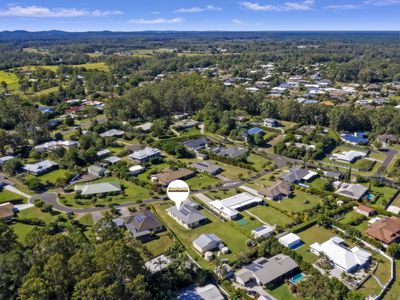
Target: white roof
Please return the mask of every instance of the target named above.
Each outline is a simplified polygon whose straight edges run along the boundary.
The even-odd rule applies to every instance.
[[[135,159],[141,160],[142,159],[159,154],[161,152],[160,150],[156,148],[147,147],[142,150],[140,150],[136,151],[129,155],[130,158]]]
[[[252,234],[258,236],[262,236],[273,232],[275,228],[266,225],[262,225],[262,226],[256,228],[252,230]]]
[[[277,240],[282,244],[287,245],[297,242],[301,240],[299,236],[293,233],[288,233],[288,234],[281,237]]]
[[[45,160],[34,164],[27,164],[22,168],[26,171],[34,173],[40,172],[41,170],[45,170],[57,165],[58,164],[49,160]]]
[[[317,173],[312,171],[309,171],[308,174],[303,177],[303,179],[307,181],[311,179],[312,178],[317,175]]]
[[[229,197],[223,200],[216,200],[209,202],[209,204],[226,215],[232,217],[237,216],[239,213],[238,209],[239,210],[244,207],[248,205],[255,204],[257,204],[263,201],[262,198],[254,196],[246,192],[239,194]]]
[[[135,166],[131,166],[129,169],[129,171],[136,171],[143,170],[144,168],[143,166],[139,165],[133,165]]]
[[[357,158],[362,157],[366,157],[367,155],[367,153],[359,151],[349,150],[351,151],[344,151],[340,153],[335,153],[331,155],[331,158],[350,162]]]
[[[0,163],[5,163],[7,161],[16,158],[14,156],[8,155],[10,156],[5,156],[0,158]]]
[[[115,163],[121,160],[122,159],[116,156],[110,156],[110,157],[103,159],[106,161],[107,161],[111,163]]]
[[[47,150],[56,147],[63,146],[67,147],[74,146],[78,145],[78,142],[70,140],[61,140],[57,141],[52,141],[44,143],[40,145],[35,146],[35,150],[39,150],[43,149]]]
[[[387,209],[387,211],[391,212],[395,214],[399,214],[400,212],[400,208],[396,206],[392,205],[390,205]]]
[[[358,247],[355,247],[350,249],[343,245],[343,240],[336,237],[334,237],[321,244],[317,243],[312,244],[311,248],[319,252],[323,252],[335,265],[339,266],[345,270],[350,270],[358,265],[362,266],[370,259],[371,255],[370,253]]]

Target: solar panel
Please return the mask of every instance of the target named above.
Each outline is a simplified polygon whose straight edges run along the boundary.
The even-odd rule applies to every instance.
[[[136,223],[139,223],[143,221],[144,219],[145,218],[141,215],[136,215],[134,218]]]

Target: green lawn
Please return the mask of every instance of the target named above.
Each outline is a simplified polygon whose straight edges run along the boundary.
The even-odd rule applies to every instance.
[[[154,257],[158,256],[162,254],[172,246],[174,242],[169,235],[170,234],[166,231],[159,233],[155,235],[155,239],[152,240],[144,244]]]
[[[64,169],[58,169],[37,177],[44,183],[47,181],[48,181],[53,184],[55,184],[58,178],[64,178],[66,173],[68,173],[68,171]],[[36,177],[32,175],[28,175],[30,176],[27,176],[27,180],[30,177]]]
[[[223,222],[205,209],[200,210],[211,222],[194,229],[187,229],[176,222],[173,218],[169,216],[165,210],[170,206],[166,204],[162,205],[154,205],[154,209],[168,228],[173,231],[178,238],[185,247],[190,255],[203,267],[209,269],[213,266],[211,263],[205,261],[199,253],[193,248],[192,243],[200,234],[207,233],[213,233],[220,237],[224,243],[232,251],[229,254],[221,256],[220,258],[225,257],[231,260],[236,260],[238,256],[242,252],[247,248],[245,243],[251,236],[251,230],[263,224],[259,222],[246,217],[243,218],[248,221],[248,225],[242,225],[237,222],[239,221]]]
[[[318,256],[311,253],[309,249],[310,245],[316,242],[322,243],[334,236],[334,233],[325,228],[315,225],[297,234],[305,244],[295,251],[303,256],[304,260],[312,264],[318,259]]]
[[[182,130],[177,130],[179,133],[181,137],[189,137],[195,135],[200,135],[201,133],[199,129],[195,127],[193,127],[188,129]]]
[[[278,225],[284,227],[285,227],[290,224],[293,223],[293,219],[270,206],[255,206],[257,207],[250,208],[248,211],[257,216],[262,220],[269,224],[274,225]]]
[[[347,213],[341,218],[339,222],[343,224],[348,225],[357,219],[358,219],[363,216],[362,215],[353,210]]]
[[[251,154],[247,157],[247,161],[252,164],[252,165],[256,170],[257,171],[263,171],[269,168],[267,166],[273,163],[269,160],[259,155]]]
[[[88,213],[80,217],[75,218],[80,222],[80,223],[86,226],[91,226],[95,223],[93,221],[92,214],[90,213]]]
[[[57,216],[61,214],[50,215],[52,214],[42,212],[39,207],[32,207],[27,209],[26,209],[19,212],[18,215],[17,219],[20,218],[36,218],[41,220],[47,223],[49,223],[56,220]]]
[[[398,300],[400,293],[400,263],[397,259],[395,262],[395,267],[396,277],[395,281],[392,285],[389,290],[385,295],[383,299],[386,300]]]
[[[295,213],[301,212],[307,209],[312,208],[319,204],[320,203],[320,199],[317,195],[307,193],[300,190],[296,189],[293,194],[291,198],[286,198],[278,202],[270,202],[270,206],[275,206],[288,212]],[[305,203],[307,200],[309,203]]]
[[[8,202],[12,200],[20,199],[24,200],[25,198],[21,196],[4,189],[0,191],[0,203]]]
[[[212,176],[205,174],[201,173],[197,173],[194,177],[191,178],[186,180],[186,182],[189,186],[191,190],[197,190],[202,188],[206,188],[211,185],[217,185],[220,181],[220,180]]]
[[[269,293],[273,296],[279,300],[289,300],[298,299],[298,297],[297,297],[290,292],[289,287],[285,282],[278,287],[272,290],[268,290]]]
[[[22,243],[24,242],[27,235],[32,229],[36,227],[36,226],[24,224],[22,223],[14,223],[16,224],[12,224],[11,226],[18,238],[18,241]]]
[[[397,190],[391,187],[385,186],[379,187],[372,184],[371,187],[372,194],[376,194],[374,195],[380,194],[380,196],[376,203],[375,202],[375,206],[382,206],[383,204],[383,202],[387,202],[394,196],[397,191]],[[363,185],[369,188],[369,183],[364,183]]]
[[[0,82],[4,82],[3,81],[8,85],[12,85],[18,83],[18,78],[15,73],[8,72],[2,71],[0,71]]]
[[[148,169],[147,167],[146,171],[138,175],[138,177],[139,179],[144,181],[151,182],[150,179],[151,174],[153,174],[159,172],[164,169],[168,169],[169,167],[169,165],[165,163],[163,163],[159,164],[151,165]]]
[[[228,190],[222,190],[206,192],[205,195],[206,195],[210,198],[214,200],[215,199],[224,199],[235,195],[239,193],[236,192],[236,189],[230,189]]]
[[[251,175],[255,173],[251,171],[250,170],[231,165],[220,162],[216,163],[223,169],[222,175],[232,180],[237,180],[241,177],[245,178]],[[210,161],[211,163],[215,163],[215,161]]]

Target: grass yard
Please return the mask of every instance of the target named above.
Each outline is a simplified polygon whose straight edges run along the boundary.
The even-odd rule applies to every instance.
[[[40,208],[36,207],[32,207],[27,209],[26,209],[19,212],[17,218],[34,218],[39,219],[47,223],[49,223],[55,221],[59,215],[63,215],[59,213],[57,213],[54,215],[47,213],[41,211]]]
[[[305,244],[295,251],[303,256],[304,260],[312,264],[318,259],[318,256],[312,254],[309,250],[310,245],[316,242],[322,243],[326,241],[335,235],[334,233],[325,228],[315,225],[297,234]]]
[[[381,196],[377,200],[374,205],[377,206],[383,206],[384,203],[386,203],[396,194],[397,190],[391,187],[385,186],[380,187],[373,184],[372,183],[371,188],[372,194],[376,195],[378,194]],[[363,185],[369,188],[369,183],[364,183]]]
[[[142,173],[137,176],[139,179],[144,181],[151,182],[150,180],[150,176],[155,173],[157,173],[164,169],[168,169],[169,167],[169,165],[165,163],[163,163],[159,164],[151,165],[146,171]]]
[[[271,202],[271,206],[275,206],[280,208],[290,213],[290,212],[295,213],[301,212],[307,209],[312,208],[320,204],[320,198],[317,196],[313,194],[309,194],[300,190],[295,189],[293,195],[291,198],[286,198],[278,202]],[[310,202],[307,204],[304,202],[306,201]]]
[[[11,201],[11,200],[15,200],[20,199],[24,200],[25,198],[21,196],[4,189],[2,189],[0,193],[0,203],[3,203]]]
[[[53,184],[55,184],[57,179],[60,178],[64,178],[66,174],[68,171],[64,169],[58,169],[37,177],[44,183],[47,181],[48,181]],[[31,177],[35,177],[36,176],[30,175],[29,176]],[[29,178],[28,176],[27,179]]]
[[[215,177],[205,174],[201,173],[197,173],[194,177],[191,178],[186,180],[186,182],[189,186],[191,190],[197,190],[202,188],[206,188],[211,185],[216,185],[221,181]]]
[[[18,78],[15,73],[8,72],[4,71],[0,71],[0,82],[4,82],[3,81],[8,85],[18,84]]]
[[[293,219],[270,206],[255,206],[255,207],[248,209],[248,211],[260,218],[262,220],[269,224],[274,225],[278,225],[284,227],[285,227],[293,222]]]
[[[86,226],[93,226],[94,224],[93,220],[92,215],[91,213],[88,213],[81,216],[78,216],[76,219],[82,224]]]
[[[351,223],[357,219],[358,219],[363,216],[362,215],[353,210],[351,211],[350,211],[341,218],[339,222],[343,224],[347,225]]]
[[[35,93],[34,95],[38,97],[45,96],[46,96],[52,93],[56,93],[58,91],[59,87],[57,85],[56,87],[52,87],[45,89],[44,89],[40,91]]]
[[[18,238],[18,241],[22,243],[24,242],[26,237],[32,229],[36,227],[37,226],[20,223],[14,223],[16,224],[12,224],[11,227]]]
[[[97,70],[107,72],[109,71],[109,67],[106,63],[102,62],[99,62],[95,63],[89,63],[78,65],[73,65],[73,67],[78,68],[84,68],[88,70]]]
[[[325,190],[325,186],[329,181],[330,180],[321,177],[317,177],[319,178],[314,179],[310,184],[311,187],[319,190]]]
[[[222,190],[206,192],[205,195],[206,195],[210,198],[214,200],[217,199],[224,199],[235,195],[239,193],[236,192],[236,189],[230,189],[228,190]]]
[[[152,240],[144,244],[154,257],[158,256],[162,254],[166,251],[172,246],[174,242],[170,235],[167,231],[166,231],[159,233],[155,235],[155,239]]]
[[[170,206],[165,204],[163,205],[154,205],[154,209],[166,226],[173,231],[176,236],[185,247],[190,255],[203,267],[208,269],[212,269],[212,263],[205,261],[200,254],[193,248],[192,243],[198,236],[204,233],[213,233],[220,237],[224,243],[232,251],[229,254],[221,256],[220,258],[225,257],[231,260],[236,260],[242,251],[246,249],[246,245],[245,244],[246,240],[250,238],[252,229],[258,226],[262,226],[260,222],[251,220],[247,217],[243,218],[248,221],[248,225],[240,225],[237,221],[225,222],[222,221],[205,209],[201,209],[201,213],[205,215],[210,221],[210,222],[197,228],[191,229],[187,229],[176,222],[173,218],[169,216],[165,210]]]
[[[273,162],[259,155],[251,154],[247,157],[247,161],[252,164],[253,167],[259,172],[259,171],[263,171],[266,169],[268,169],[268,165],[271,165],[272,163]]]
[[[391,286],[390,288],[383,298],[385,300],[398,300],[400,293],[400,263],[397,259],[395,262],[395,268],[396,278],[394,282]]]
[[[195,135],[200,135],[201,133],[199,129],[195,127],[193,127],[188,129],[182,130],[177,130],[179,133],[181,138],[182,137],[189,137]]]
[[[370,277],[357,291],[361,293],[366,296],[372,295],[376,295],[380,293],[381,288],[375,279],[376,278]]]
[[[298,297],[297,297],[290,292],[289,287],[285,282],[278,287],[272,290],[268,290],[271,295],[280,300],[289,300],[298,299]]]
[[[241,176],[242,177],[248,177],[250,174],[250,176],[255,173],[251,171],[250,170],[231,165],[220,162],[217,162],[218,165],[224,170],[220,174],[232,180],[239,180]],[[212,163],[216,163],[215,161],[209,161]]]

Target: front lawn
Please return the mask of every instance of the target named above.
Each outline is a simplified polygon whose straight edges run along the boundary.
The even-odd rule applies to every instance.
[[[220,180],[212,176],[205,174],[201,173],[197,173],[194,177],[187,179],[186,182],[189,186],[191,190],[196,190],[204,188],[206,188],[211,185],[217,185],[220,181]]]
[[[297,297],[291,293],[289,288],[288,284],[284,283],[283,282],[280,286],[274,289],[270,290],[268,290],[269,293],[277,299],[281,300],[294,300],[299,298]]]
[[[17,194],[16,194],[4,189],[2,189],[0,193],[0,204],[2,203],[9,202],[13,200],[17,200],[19,199],[24,200],[25,198]]]
[[[268,170],[268,166],[272,164],[272,161],[269,160],[259,155],[251,154],[247,157],[247,162],[248,162],[254,167],[257,172],[266,170],[267,168]]]
[[[150,252],[154,258],[162,254],[168,250],[173,244],[174,243],[173,239],[169,236],[170,234],[166,231],[158,233],[154,237],[154,239],[144,244]]]
[[[276,225],[284,227],[294,222],[292,218],[270,206],[256,206],[247,210],[249,211],[249,212],[255,215],[265,222],[271,225]]]
[[[296,189],[293,194],[291,198],[286,198],[278,202],[269,202],[271,206],[275,206],[280,208],[288,212],[295,213],[302,212],[306,210],[314,207],[320,204],[320,199],[317,195],[307,193],[300,190]]]
[[[62,169],[58,169],[37,177],[42,181],[42,183],[50,182],[51,184],[55,184],[58,178],[64,178],[66,174],[67,172],[68,174],[68,170]],[[29,175],[28,174],[27,179],[30,177],[34,177],[33,175]]]

